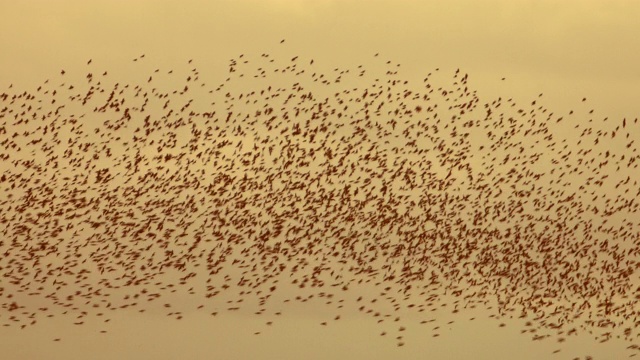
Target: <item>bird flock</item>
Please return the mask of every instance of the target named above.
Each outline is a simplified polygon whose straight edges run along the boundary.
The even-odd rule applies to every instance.
[[[28,92],[13,84],[0,91],[0,325],[21,328],[35,325],[43,317],[66,316],[78,326],[90,322],[108,323],[113,311],[163,312],[180,320],[187,305],[214,320],[217,313],[250,310],[272,327],[293,302],[320,301],[337,313],[318,326],[328,326],[353,308],[378,320],[381,336],[403,347],[405,330],[438,337],[443,329],[428,313],[444,306],[455,314],[480,307],[499,320],[518,317],[528,321],[520,332],[536,341],[554,337],[559,344],[579,332],[588,332],[603,342],[615,337],[627,340],[632,357],[638,353],[640,283],[637,274],[640,250],[638,162],[638,120],[601,118],[583,98],[569,113],[555,113],[543,106],[543,94],[524,106],[510,98],[482,99],[463,72],[435,69],[422,79],[403,79],[399,66],[375,54],[370,61],[383,70],[367,71],[363,65],[325,70],[319,62],[299,56],[283,59],[265,54],[232,58],[220,84],[210,86],[192,59],[174,70],[154,69],[143,55],[133,60],[139,81],[100,68],[97,60],[60,72]],[[422,329],[404,324],[407,312],[421,323]],[[275,327],[255,330],[258,335]]]

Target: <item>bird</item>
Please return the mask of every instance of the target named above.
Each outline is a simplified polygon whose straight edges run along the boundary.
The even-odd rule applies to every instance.
[[[545,107],[541,92],[533,102],[499,98],[486,100],[472,88],[464,69],[456,69],[443,84],[424,76],[403,79],[390,59],[385,70],[366,71],[365,67],[341,65],[323,73],[303,54],[281,59],[269,54],[243,53],[217,74],[227,79],[211,87],[191,58],[183,68],[160,70],[150,58],[136,64],[142,82],[111,72],[110,78],[89,76],[57,85],[46,80],[27,92],[8,87],[0,96],[0,110],[7,121],[1,125],[0,223],[4,224],[0,252],[8,266],[2,268],[3,326],[22,328],[39,325],[38,317],[64,316],[85,327],[91,314],[109,323],[108,314],[133,309],[145,315],[160,310],[170,319],[183,320],[183,311],[207,312],[215,322],[218,314],[238,312],[255,305],[254,316],[282,316],[293,304],[318,302],[336,312],[318,322],[323,326],[341,319],[350,306],[375,320],[386,340],[392,332],[426,331],[434,340],[446,324],[426,315],[440,308],[455,314],[482,307],[505,332],[510,316],[527,318],[522,332],[537,342],[554,334],[561,345],[568,336],[590,331],[606,341],[614,335],[633,340],[637,325],[631,320],[636,299],[632,283],[637,244],[637,143],[637,121],[607,122],[577,111],[560,123],[561,112]],[[400,312],[410,312],[422,324],[417,331]],[[197,300],[188,306],[174,298],[185,293]],[[571,321],[585,324],[564,331]],[[252,76],[262,82],[241,85]],[[398,348],[408,340],[395,337]],[[574,131],[561,128],[568,122]]]

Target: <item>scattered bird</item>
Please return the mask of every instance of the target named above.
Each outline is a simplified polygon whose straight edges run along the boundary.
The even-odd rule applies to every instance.
[[[638,299],[632,277],[638,259],[638,239],[637,120],[617,123],[575,120],[572,134],[555,126],[563,118],[541,104],[541,99],[520,106],[515,100],[500,98],[484,103],[460,68],[453,73],[450,84],[400,78],[394,66],[386,73],[370,74],[358,69],[337,68],[327,73],[316,72],[297,56],[281,62],[266,53],[254,60],[248,55],[231,59],[226,81],[211,87],[191,65],[185,72],[186,83],[177,86],[173,69],[152,71],[139,83],[87,76],[85,82],[55,85],[46,81],[36,91],[6,90],[0,96],[0,162],[2,169],[0,193],[0,252],[3,258],[0,319],[4,326],[34,326],[36,317],[62,313],[85,327],[91,314],[110,322],[107,313],[127,308],[160,310],[179,321],[183,317],[173,300],[180,292],[200,297],[196,311],[241,311],[252,298],[260,305],[255,317],[292,302],[322,301],[340,311],[350,306],[377,319],[380,326],[402,321],[396,313],[407,308],[421,316],[444,306],[454,313],[481,306],[499,321],[515,313],[530,320],[524,332],[537,325],[534,341],[546,338],[542,330],[564,339],[567,324],[581,321],[581,328],[607,340],[614,334],[633,342],[637,335],[633,309]],[[273,304],[272,294],[299,289],[299,296]],[[257,84],[233,86],[241,77],[258,79]],[[367,300],[366,286],[375,288],[380,295]],[[404,325],[387,331],[407,332]],[[438,338],[439,325],[430,334]]]

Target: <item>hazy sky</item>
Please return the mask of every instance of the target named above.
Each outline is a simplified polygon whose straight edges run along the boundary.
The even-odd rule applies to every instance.
[[[579,107],[584,96],[588,98],[589,109],[595,109],[595,117],[634,118],[640,114],[640,36],[640,1],[540,1],[508,0],[495,1],[357,0],[241,0],[214,1],[118,0],[102,1],[82,0],[0,0],[0,94],[13,84],[14,88],[30,90],[47,79],[57,78],[62,68],[72,76],[84,76],[87,60],[92,59],[95,73],[108,71],[123,79],[139,76],[131,60],[145,53],[146,73],[156,67],[164,69],[184,67],[191,58],[205,78],[225,79],[229,59],[245,54],[254,58],[265,52],[284,59],[298,55],[327,68],[355,68],[361,64],[374,71],[383,67],[373,55],[380,52],[380,60],[401,64],[402,77],[419,79],[436,68],[451,74],[458,68],[469,75],[469,83],[484,101],[500,96],[528,103],[544,92],[544,106],[560,113]],[[419,328],[406,333],[407,346],[399,350],[392,341],[381,341],[372,319],[356,313],[328,329],[316,326],[324,314],[321,305],[290,311],[263,337],[252,337],[253,329],[264,325],[264,319],[223,313],[215,322],[190,313],[179,323],[160,314],[117,313],[107,335],[102,335],[88,325],[77,328],[61,319],[42,319],[40,326],[21,330],[13,328],[0,328],[0,347],[3,359],[362,359],[544,359],[555,345],[531,341],[518,333],[518,326],[501,328],[493,321],[464,322],[461,314],[450,332],[439,339],[421,338]],[[590,353],[597,359],[618,359],[626,343],[613,341],[600,345],[586,334],[567,342],[561,355]],[[50,333],[64,333],[64,342],[52,343]],[[0,171],[10,165],[0,163]]]
[[[480,86],[487,78],[507,76],[512,80],[509,85],[526,92],[546,91],[549,97],[567,101],[576,99],[584,93],[592,94],[599,108],[629,114],[637,110],[632,101],[639,69],[633,65],[640,62],[634,1],[452,1],[442,2],[420,1],[313,1],[309,0],[251,1],[43,1],[1,1],[3,17],[0,39],[4,55],[0,60],[2,81],[38,81],[62,66],[71,67],[92,56],[104,63],[132,58],[144,52],[159,62],[174,62],[190,57],[213,63],[223,62],[240,53],[272,50],[279,39],[287,38],[288,50],[340,63],[364,61],[372,52],[380,52],[390,59],[402,63],[406,71],[423,71],[436,66],[465,69]]]

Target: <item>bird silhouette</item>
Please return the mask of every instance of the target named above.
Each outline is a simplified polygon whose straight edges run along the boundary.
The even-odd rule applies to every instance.
[[[595,112],[560,114],[544,107],[542,95],[522,106],[511,98],[483,101],[462,69],[455,69],[446,85],[427,78],[404,79],[390,59],[380,73],[337,67],[323,74],[300,54],[280,60],[269,54],[243,54],[231,60],[220,84],[209,87],[191,58],[186,69],[143,69],[151,59],[135,58],[141,81],[88,74],[76,82],[71,71],[60,86],[47,81],[30,91],[11,86],[0,95],[1,127],[0,230],[2,322],[6,326],[35,326],[37,318],[61,312],[79,327],[91,322],[94,314],[109,324],[111,312],[132,308],[142,312],[153,309],[179,321],[185,315],[175,296],[188,293],[200,299],[193,311],[207,311],[213,318],[221,311],[240,312],[256,299],[255,316],[279,316],[288,303],[322,301],[335,311],[333,321],[343,319],[351,308],[377,319],[382,335],[430,330],[430,337],[438,338],[444,325],[425,315],[442,307],[455,314],[481,306],[507,331],[505,320],[517,313],[529,321],[522,331],[540,342],[554,333],[559,344],[582,329],[604,342],[617,335],[630,342],[636,341],[638,285],[632,281],[638,257],[638,156],[634,136],[638,131],[637,121],[583,121]],[[397,314],[412,310],[424,326],[412,326]],[[277,296],[290,292],[301,294],[279,302]],[[402,347],[406,340],[398,334],[395,345]],[[568,122],[575,130],[569,133],[561,129]],[[368,299],[372,287],[378,295]],[[272,317],[265,324],[274,329]]]

